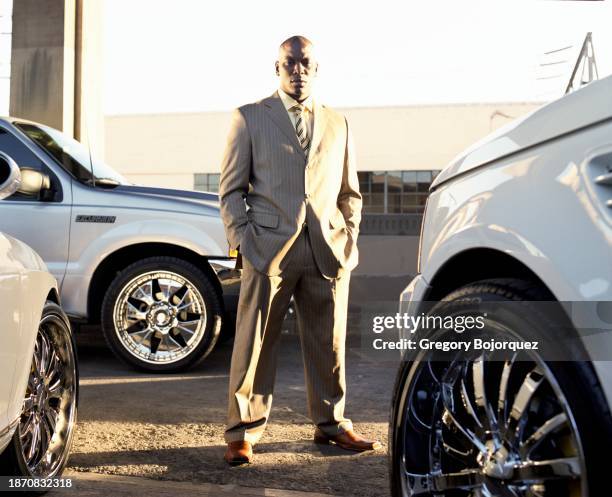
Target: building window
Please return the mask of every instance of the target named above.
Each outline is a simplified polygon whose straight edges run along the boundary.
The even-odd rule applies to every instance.
[[[213,192],[217,193],[219,190],[219,184],[220,174],[207,173],[203,174],[197,173],[194,176],[194,190],[201,191],[209,192]]]
[[[419,171],[364,171],[358,172],[360,192],[363,198],[363,212],[378,214],[422,214],[428,194],[428,190],[433,180],[440,171],[436,170]],[[194,190],[218,193],[220,174],[206,173],[202,174],[198,173],[194,175]]]
[[[376,171],[372,172],[364,171],[358,172],[360,191],[363,197],[363,213],[414,214],[423,213],[425,203],[431,183],[440,170],[430,170],[420,171]]]

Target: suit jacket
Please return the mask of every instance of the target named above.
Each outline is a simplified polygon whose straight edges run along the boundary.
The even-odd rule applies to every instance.
[[[346,119],[335,111],[314,102],[314,127],[308,159],[300,145],[294,128],[277,91],[272,96],[234,110],[221,170],[220,185],[221,213],[230,247],[236,249],[260,272],[272,276],[280,274],[287,263],[287,254],[306,222],[317,266],[326,278],[336,278],[341,270],[352,270],[358,263],[357,238],[361,216],[362,198],[360,194],[352,139]]]

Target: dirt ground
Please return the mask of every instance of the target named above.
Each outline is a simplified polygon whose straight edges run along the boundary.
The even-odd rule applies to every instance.
[[[90,331],[78,339],[81,370],[81,384],[79,422],[69,466],[70,470],[198,483],[235,484],[246,486],[308,491],[358,497],[388,496],[387,435],[390,400],[397,364],[390,362],[374,362],[350,346],[347,355],[347,375],[348,393],[346,415],[352,418],[358,432],[383,441],[383,449],[373,453],[356,454],[333,447],[321,447],[312,443],[313,428],[307,416],[303,372],[298,338],[292,335],[283,337],[271,420],[264,436],[255,449],[255,464],[230,469],[222,460],[225,447],[223,440],[231,343],[220,345],[203,364],[185,374],[165,376],[138,373],[120,363]]]

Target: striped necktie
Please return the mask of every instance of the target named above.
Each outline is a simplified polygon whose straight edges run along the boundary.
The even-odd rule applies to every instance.
[[[303,149],[307,158],[311,142],[308,135],[307,127],[305,121],[304,106],[299,104],[290,108],[296,113],[296,125],[295,123],[297,137]]]

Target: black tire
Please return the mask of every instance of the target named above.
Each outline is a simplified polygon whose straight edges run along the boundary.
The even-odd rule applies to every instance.
[[[43,426],[42,417],[46,428],[50,427],[45,418],[45,410],[39,410],[31,407],[27,410],[25,402],[19,423],[10,443],[0,456],[0,475],[29,478],[59,478],[67,465],[77,420],[78,400],[78,362],[76,354],[76,346],[68,319],[60,306],[48,300],[44,306],[36,341],[35,356],[40,349],[41,334],[45,337],[46,343],[57,355],[54,362],[51,355],[46,364],[47,376],[49,380],[46,405],[46,411],[51,404],[60,413],[55,420],[56,424],[51,435],[47,440],[47,451],[53,443],[54,456],[49,456],[49,466],[40,463],[44,455],[43,449],[28,461],[25,454],[33,439],[28,439],[26,430],[33,422],[30,416],[34,413],[41,414],[37,426]],[[39,371],[33,362],[25,398],[33,398],[38,396],[32,394],[30,385],[35,381],[40,382],[40,377],[33,379]],[[27,492],[18,492],[18,495],[41,495],[47,491],[31,490]],[[52,376],[54,370],[63,376]],[[53,388],[53,384],[57,384],[57,389]]]
[[[174,257],[159,256],[145,258],[126,267],[114,278],[104,296],[101,313],[103,333],[107,343],[116,356],[132,367],[143,371],[163,373],[172,373],[182,371],[199,363],[212,351],[219,337],[222,324],[222,305],[215,287],[205,272],[190,262]],[[164,273],[184,282],[185,290],[196,303],[199,310],[200,321],[194,334],[181,339],[180,344],[183,349],[178,348],[174,358],[163,358],[156,348],[152,355],[145,357],[146,351],[131,338],[127,330],[118,330],[115,324],[115,318],[121,315],[119,310],[120,302],[129,286],[140,278],[153,277],[155,273]],[[149,339],[149,353],[155,348],[152,341],[159,345],[161,339],[165,339],[158,330],[153,332],[153,338]],[[172,334],[173,340],[178,340],[178,328],[174,327],[167,331],[171,324],[167,325],[165,335]],[[187,323],[180,320],[181,313],[177,307],[169,306],[170,312],[174,312],[177,323]],[[142,318],[140,326],[150,326],[152,322]],[[173,295],[165,303],[170,305]]]
[[[223,322],[222,327],[216,344],[223,344],[231,342],[234,338],[236,333],[236,314],[226,312],[223,317]]]
[[[607,462],[600,454],[606,454],[612,441],[612,418],[609,407],[591,363],[585,360],[559,361],[542,361],[538,364],[543,364],[564,401],[564,412],[570,411],[568,426],[573,430],[571,435],[581,449],[580,466],[586,474],[580,476],[580,492],[570,494],[595,497],[605,495]],[[404,474],[405,470],[415,474],[431,473],[431,442],[434,437],[434,415],[428,428],[415,421],[416,403],[410,404],[416,397],[411,397],[421,379],[420,372],[424,371],[423,364],[433,372],[432,361],[418,360],[427,356],[418,356],[409,361],[403,361],[399,369],[395,383],[389,429],[390,450],[389,462],[392,496],[397,497],[411,495],[404,481],[411,481],[415,489],[420,479],[407,479]],[[470,302],[495,301],[520,301],[529,302],[542,300],[553,301],[551,295],[530,283],[512,279],[482,280],[463,287],[451,293],[436,305],[434,309],[457,305],[470,307]],[[544,322],[537,332],[545,339],[556,339],[559,331],[568,329],[568,321],[561,322]],[[463,491],[454,490],[446,492],[421,493],[418,495],[464,495]],[[534,323],[524,315],[514,315],[515,323]],[[525,328],[517,325],[514,329],[516,336],[527,340],[535,338],[520,335]],[[495,315],[487,317],[493,321],[508,323],[507,319]],[[575,336],[569,341],[575,348],[579,342]],[[574,357],[573,351],[567,350],[567,357]],[[562,491],[554,491],[554,495],[567,495]],[[537,314],[539,307],[533,306],[533,314]],[[569,480],[563,480],[562,484],[573,485]],[[442,401],[428,399],[429,404]],[[578,356],[584,358],[583,352],[578,350]],[[493,375],[491,366],[490,373],[489,379]],[[538,316],[545,320],[547,316]],[[429,453],[425,453],[426,446]]]

